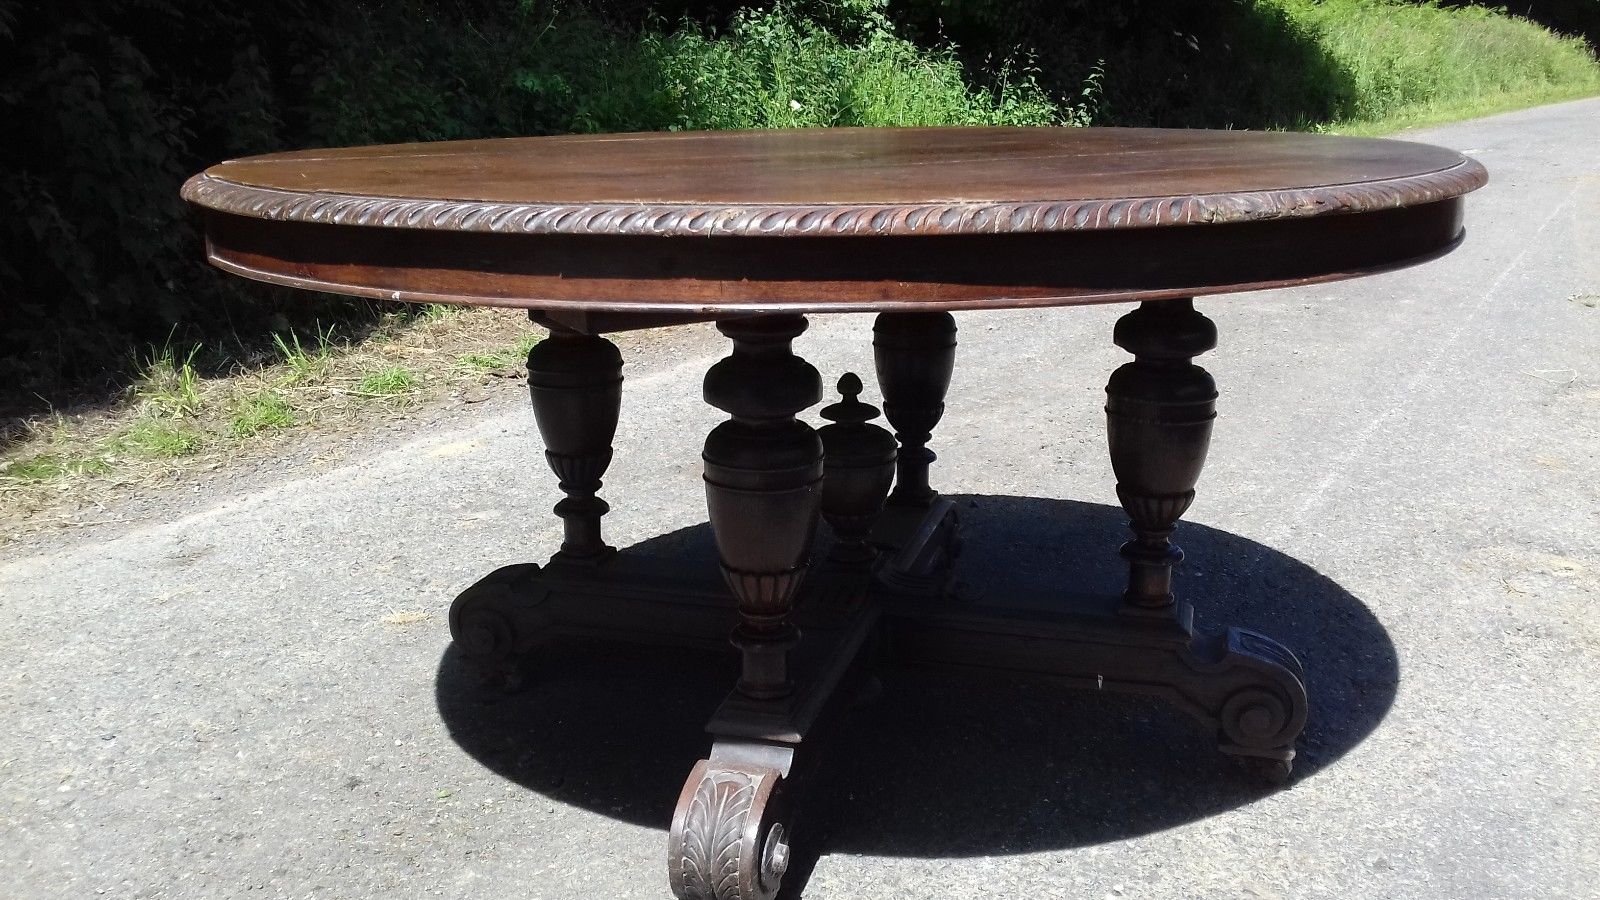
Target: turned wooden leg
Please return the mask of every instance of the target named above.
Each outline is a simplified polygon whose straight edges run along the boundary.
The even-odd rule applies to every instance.
[[[790,620],[794,599],[804,577],[819,510],[823,472],[823,448],[816,432],[794,415],[821,400],[821,379],[816,369],[791,352],[791,341],[807,328],[803,315],[771,315],[722,322],[717,328],[734,341],[733,353],[710,368],[704,383],[705,401],[732,416],[708,435],[703,454],[708,507],[725,578],[737,602],[740,619],[732,639],[743,655],[739,691],[755,699],[778,698],[791,691],[788,654],[799,633]]]
[[[1217,345],[1216,327],[1187,300],[1146,301],[1117,322],[1113,340],[1136,358],[1113,373],[1107,387],[1108,435],[1119,500],[1129,515],[1134,538],[1122,546],[1121,554],[1129,563],[1128,585],[1121,603],[1122,614],[1177,623],[1187,634],[1191,616],[1172,592],[1172,569],[1184,556],[1170,539],[1177,522],[1190,505],[1209,447],[1218,393],[1211,375],[1191,361]],[[1193,697],[1210,697],[1199,705],[1200,714],[1217,723],[1220,748],[1268,779],[1281,782],[1290,775],[1296,740],[1308,717],[1308,703],[1301,664],[1290,651],[1264,635],[1232,627],[1219,639],[1197,639],[1183,657],[1192,674],[1176,681]]]
[[[791,352],[791,343],[807,326],[799,315],[772,315],[721,322],[717,328],[734,341],[733,353],[710,368],[704,383],[705,400],[731,416],[708,435],[703,454],[708,507],[725,579],[737,602],[739,618],[731,640],[741,653],[741,673],[736,692],[724,706],[754,703],[742,711],[759,719],[758,708],[779,708],[793,691],[788,652],[800,637],[790,618],[796,594],[803,581],[820,507],[824,470],[823,445],[816,431],[793,416],[821,400],[821,381],[817,370]],[[709,758],[698,762],[681,793],[668,838],[668,882],[681,900],[772,900],[787,868],[789,849],[785,788],[796,747],[729,737],[713,727],[719,738]]]
[[[566,496],[553,508],[564,524],[564,541],[550,562],[565,571],[601,571],[597,564],[612,558],[616,552],[602,541],[600,520],[610,507],[596,495],[610,461],[620,405],[622,359],[615,345],[602,338],[552,328],[551,334],[532,348],[528,358],[528,382],[537,425],[546,448],[545,455]],[[538,565],[524,564],[501,568],[467,589],[453,602],[449,616],[451,635],[464,656],[490,675],[515,681],[515,661],[544,639],[556,621],[549,607],[545,573]]]
[[[873,344],[877,375],[884,402],[884,414],[894,428],[900,444],[896,481],[889,503],[928,506],[937,495],[929,486],[928,469],[936,455],[926,446],[944,411],[944,400],[952,377],[956,342],[956,326],[953,316],[945,312],[927,313],[881,313],[875,321]]]
[[[1174,615],[1171,568],[1183,558],[1182,551],[1169,540],[1177,522],[1195,498],[1194,488],[1206,458],[1215,414],[1216,387],[1210,375],[1191,360],[1216,346],[1215,324],[1193,308],[1192,300],[1147,301],[1116,322],[1114,342],[1136,358],[1114,372],[1106,388],[1109,444],[1119,500],[1130,517],[1134,539],[1121,546],[1121,554],[1129,563],[1129,582],[1122,601],[1124,613],[1163,617]]]
[[[600,523],[609,506],[597,496],[603,475],[612,459],[612,443],[618,423],[622,380],[622,359],[616,346],[602,337],[555,330],[531,349],[528,360],[528,378],[537,425],[546,447],[545,455],[566,496],[553,508],[564,524],[564,541],[554,561],[591,562],[605,559],[615,551],[602,540]]]
[[[1094,690],[1162,697],[1215,730],[1220,749],[1257,773],[1276,782],[1288,778],[1309,710],[1302,665],[1289,650],[1264,635],[1236,627],[1214,636],[1194,633],[1192,609],[1172,596],[1172,568],[1183,556],[1170,539],[1177,522],[1190,505],[1209,446],[1217,395],[1213,379],[1191,360],[1216,346],[1216,329],[1187,299],[1145,302],[1117,322],[1114,341],[1136,357],[1113,374],[1107,387],[1108,435],[1118,494],[1135,536],[1120,549],[1129,566],[1128,584],[1114,615],[1093,600],[1079,611],[1089,615],[1034,619],[980,609],[923,611],[911,606],[896,610],[886,619],[887,644],[901,661],[921,666],[950,666],[966,672],[989,670],[1008,675],[1031,672]],[[1039,608],[1037,601],[1018,603],[1017,610]],[[1075,592],[1052,587],[1046,597]]]

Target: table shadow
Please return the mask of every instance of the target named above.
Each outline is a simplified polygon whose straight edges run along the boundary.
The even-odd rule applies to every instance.
[[[1040,682],[973,681],[911,672],[886,673],[881,700],[851,713],[827,752],[824,781],[812,792],[786,894],[795,897],[819,854],[832,852],[928,858],[985,856],[1091,845],[1163,830],[1254,801],[1270,793],[1215,750],[1214,738],[1177,711],[1155,701],[1075,692]],[[727,691],[735,674],[732,657],[621,647],[556,648],[531,664],[526,686],[512,694],[487,688],[450,650],[441,658],[436,687],[438,709],[454,740],[483,765],[535,792],[625,821],[665,829],[687,770],[710,747],[702,725]],[[1390,708],[1399,682],[1395,650],[1380,622],[1358,599],[1307,565],[1244,537],[1186,522],[1175,535],[1189,556],[1178,577],[1179,594],[1195,604],[1202,628],[1241,625],[1273,636],[1297,652],[1307,669],[1311,711],[1292,783],[1311,778],[1370,734]],[[1080,502],[1005,496],[957,496],[967,545],[957,574],[968,593],[1000,595],[1010,583],[1056,573],[1075,588],[1117,590],[1124,571],[1114,551],[1125,536],[1125,515],[1119,508]],[[653,554],[711,553],[709,527],[702,524],[643,542],[632,549]]]

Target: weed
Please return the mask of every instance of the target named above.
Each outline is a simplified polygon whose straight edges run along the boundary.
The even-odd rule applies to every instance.
[[[524,364],[530,351],[541,340],[541,336],[531,333],[526,333],[521,336],[513,347],[504,350],[463,354],[456,360],[459,366],[470,371],[485,372],[495,372],[504,371]]]
[[[332,325],[325,330],[319,327],[316,333],[316,346],[309,348],[304,346],[298,333],[291,333],[290,340],[286,342],[281,334],[273,334],[273,341],[281,355],[283,364],[288,368],[287,381],[291,384],[314,384],[326,378],[330,356],[334,348]]]
[[[456,360],[461,367],[469,370],[483,372],[493,372],[505,370],[511,366],[515,360],[511,353],[502,351],[478,352],[463,354]]]
[[[525,359],[531,349],[543,340],[543,336],[536,333],[529,332],[521,335],[516,343],[514,351],[517,355]]]
[[[230,422],[231,432],[237,437],[244,438],[251,437],[265,430],[284,428],[293,424],[294,419],[291,407],[283,397],[268,391],[248,395],[237,401]]]
[[[45,454],[13,461],[0,468],[0,478],[27,484],[39,483],[76,475],[92,475],[103,474],[111,469],[110,463],[100,456],[69,458],[51,454]]]
[[[415,318],[424,322],[440,321],[456,315],[461,311],[462,307],[453,304],[435,303],[428,303],[419,305],[415,312]]]
[[[161,459],[171,459],[191,455],[204,445],[204,436],[196,429],[155,418],[145,417],[138,420],[113,438],[109,445],[115,450],[132,455]]]
[[[158,349],[153,348],[141,367],[140,375],[134,387],[135,394],[155,415],[179,419],[199,412],[201,404],[199,376],[193,364],[201,349],[197,344],[181,357],[169,342]]]
[[[418,377],[408,369],[398,366],[391,366],[367,375],[360,380],[357,393],[362,395],[374,397],[393,397],[410,392],[418,386]]]

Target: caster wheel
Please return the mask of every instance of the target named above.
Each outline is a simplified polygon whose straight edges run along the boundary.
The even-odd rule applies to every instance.
[[[789,864],[789,831],[782,812],[781,776],[772,769],[719,768],[704,759],[693,769],[680,798],[669,839],[668,867],[671,889],[680,900],[773,900]]]

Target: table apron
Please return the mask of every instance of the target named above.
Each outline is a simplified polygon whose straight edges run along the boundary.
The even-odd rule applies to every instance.
[[[383,299],[474,304],[572,312],[705,316],[784,312],[830,312],[1031,307],[1152,299],[1287,286],[1362,276],[1431,259],[1453,249],[1463,237],[1461,197],[1377,212],[1223,224],[1081,232],[895,237],[664,237],[447,233],[391,228],[284,222],[209,212],[208,253],[214,264],[241,275],[288,286]]]

